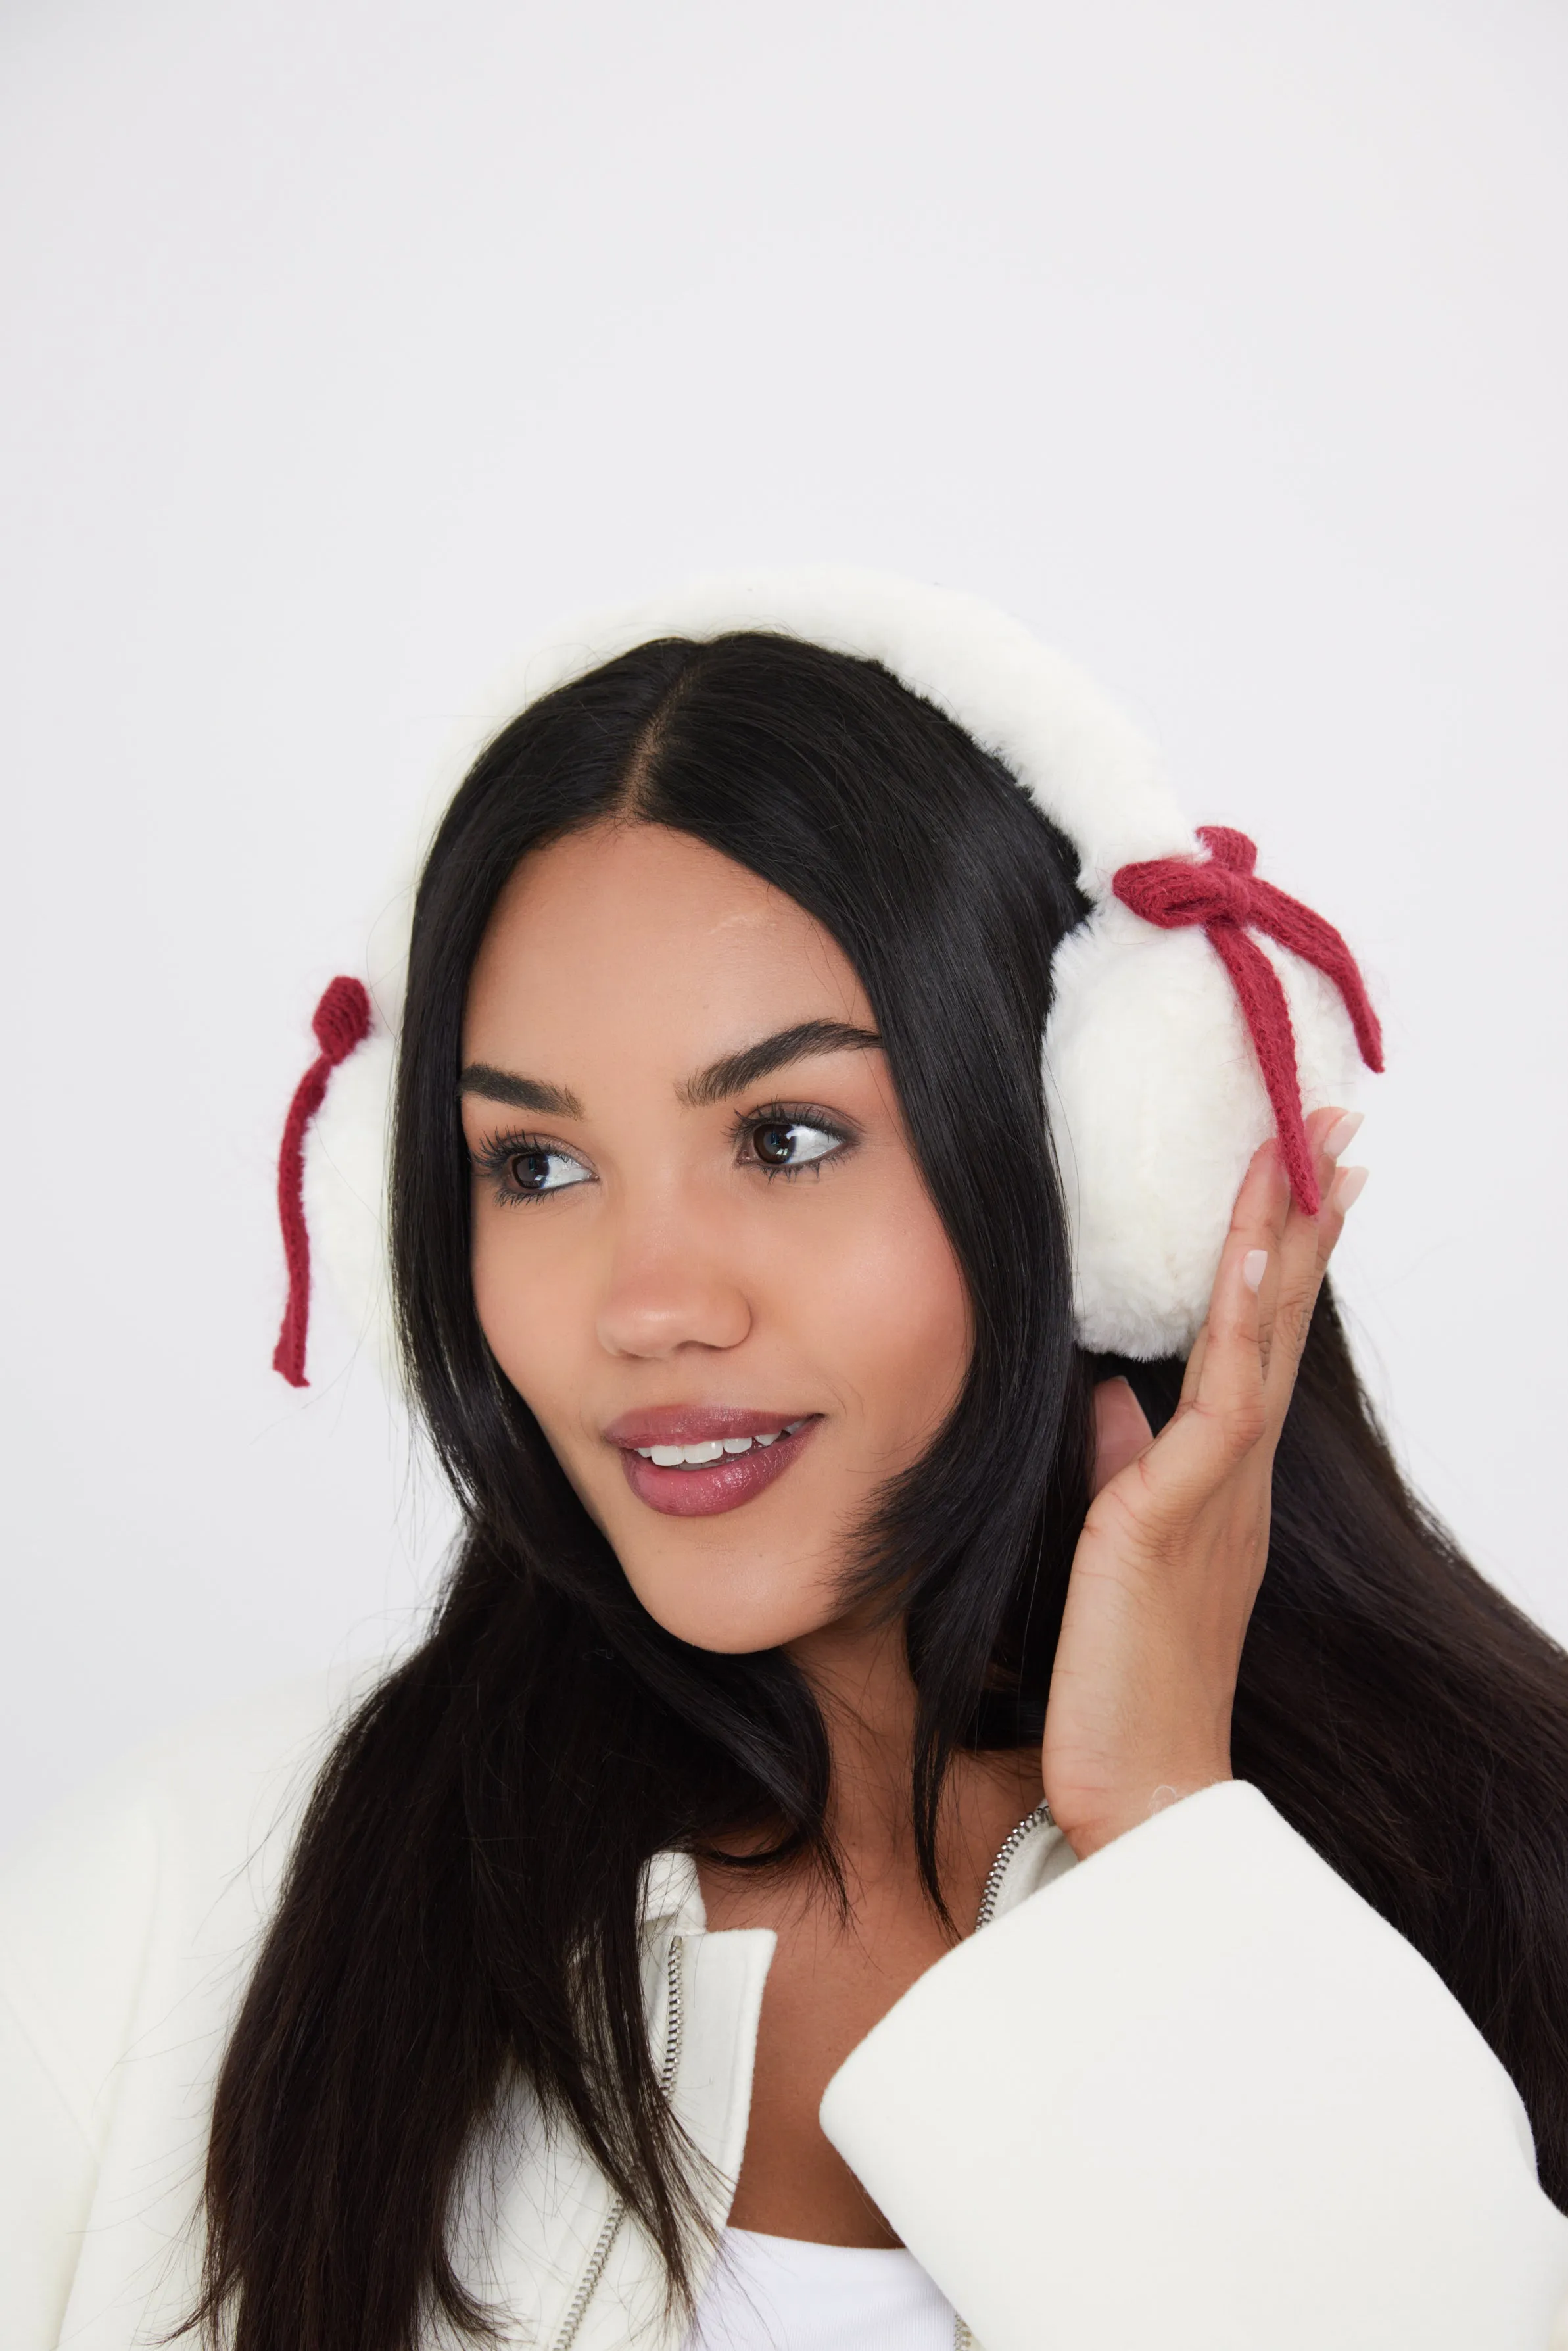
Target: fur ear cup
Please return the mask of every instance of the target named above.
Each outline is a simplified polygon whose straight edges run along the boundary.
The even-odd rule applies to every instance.
[[[1158,931],[1114,900],[1097,908],[1060,946],[1054,966],[1054,996],[1043,1051],[1048,1119],[1065,1197],[1073,1251],[1076,1332],[1085,1349],[1146,1360],[1187,1353],[1203,1319],[1239,1184],[1254,1150],[1275,1131],[1257,1059],[1227,973],[1200,930]],[[1290,1009],[1304,1109],[1352,1102],[1362,1062],[1351,1022],[1334,986],[1314,967],[1266,939],[1260,943],[1280,976]]]

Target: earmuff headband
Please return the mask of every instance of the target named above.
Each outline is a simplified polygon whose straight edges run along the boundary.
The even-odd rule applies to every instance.
[[[1313,1107],[1350,1102],[1359,1064],[1382,1069],[1379,1026],[1348,946],[1324,918],[1256,875],[1253,843],[1227,827],[1189,828],[1149,743],[1075,667],[1011,617],[971,597],[868,571],[819,569],[706,579],[573,629],[534,653],[500,702],[497,722],[649,638],[768,631],[879,664],[1004,764],[1075,846],[1091,913],[1058,946],[1043,1057],[1050,1132],[1062,1176],[1073,1252],[1076,1334],[1084,1347],[1143,1359],[1186,1353],[1202,1320],[1241,1176],[1258,1144],[1275,1132],[1296,1198],[1313,1213],[1319,1205],[1303,1123]],[[358,981],[338,978],[317,1008],[321,1054],[294,1098],[278,1179],[291,1291],[275,1364],[291,1384],[303,1384],[309,1270],[306,1207],[345,1305],[391,1361],[385,1264],[385,1164],[393,1054],[389,1025],[351,1036],[338,1016]],[[324,1106],[327,1074],[343,1061]]]

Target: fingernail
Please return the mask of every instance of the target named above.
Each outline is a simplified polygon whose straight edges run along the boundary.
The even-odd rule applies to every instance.
[[[1354,1166],[1339,1170],[1331,1189],[1331,1205],[1340,1215],[1345,1214],[1358,1198],[1366,1185],[1370,1170],[1365,1166]]]
[[[1364,1122],[1365,1113],[1351,1111],[1343,1114],[1323,1139],[1321,1148],[1330,1158],[1337,1159],[1356,1134]]]
[[[1259,1290],[1267,1268],[1268,1253],[1266,1249],[1257,1249],[1246,1252],[1241,1263],[1242,1279],[1248,1288],[1254,1292]]]

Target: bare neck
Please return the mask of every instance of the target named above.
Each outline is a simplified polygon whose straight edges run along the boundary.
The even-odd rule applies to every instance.
[[[916,1870],[911,1800],[912,1770],[918,1703],[901,1621],[876,1626],[848,1619],[821,1629],[791,1645],[788,1652],[808,1681],[822,1710],[832,1758],[831,1831],[853,1883],[872,1883]],[[944,1882],[953,1869],[955,1896],[964,1900],[977,1859],[988,1860],[1008,1831],[1039,1800],[1039,1754],[1022,1750],[992,1754],[959,1753],[949,1773],[939,1827],[939,1847]]]

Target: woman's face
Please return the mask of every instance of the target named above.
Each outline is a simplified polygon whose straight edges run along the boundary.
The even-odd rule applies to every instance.
[[[472,975],[463,1035],[462,1119],[473,1165],[473,1285],[483,1332],[650,1614],[678,1638],[713,1651],[750,1652],[795,1640],[836,1620],[849,1541],[885,1482],[921,1456],[957,1398],[970,1355],[968,1298],[949,1241],[914,1163],[866,994],[840,948],[796,904],[694,838],[658,826],[607,822],[526,858],[499,900]]]

